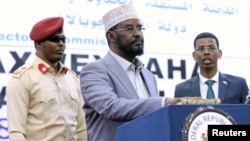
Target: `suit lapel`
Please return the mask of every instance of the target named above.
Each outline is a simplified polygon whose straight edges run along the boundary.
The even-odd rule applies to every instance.
[[[147,71],[143,71],[146,69],[142,69],[140,75],[141,73],[142,80],[143,78],[144,84],[145,84],[149,94],[149,96],[158,96],[158,91],[156,87],[153,86],[155,86],[154,82],[155,84],[155,80],[151,77],[146,77],[148,76]]]
[[[222,101],[223,101],[226,95],[226,90],[227,92],[228,86],[229,84],[227,83],[229,83],[226,76],[224,74],[220,73],[219,74],[219,92],[218,96],[221,100]]]
[[[195,96],[200,97],[201,96],[200,89],[199,80],[199,76],[197,75],[193,77],[190,81],[190,89],[192,96]]]
[[[121,66],[112,55],[108,52],[106,56],[104,58],[107,69],[112,73],[123,86],[128,92],[129,95],[133,98],[139,98],[139,96],[135,93],[137,93],[129,78],[124,70]]]

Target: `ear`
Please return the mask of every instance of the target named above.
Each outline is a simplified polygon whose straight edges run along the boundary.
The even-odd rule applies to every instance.
[[[33,44],[35,44],[35,48],[38,49],[44,46],[44,42],[42,41],[37,41]]]
[[[221,59],[222,55],[222,50],[219,50],[219,57],[217,58]]]
[[[42,42],[36,42],[36,45],[41,46]]]
[[[194,51],[192,54],[192,56],[195,62],[196,60],[197,62],[196,56]]]
[[[116,41],[116,36],[113,32],[109,32],[109,30],[106,34],[106,38],[109,39],[107,40],[113,43],[117,42]]]

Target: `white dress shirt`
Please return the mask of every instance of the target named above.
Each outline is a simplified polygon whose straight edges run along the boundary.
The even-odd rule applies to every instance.
[[[218,94],[219,82],[218,84],[219,80],[219,71],[217,71],[217,73],[210,79],[208,79],[204,77],[199,73],[200,83],[200,87],[201,97],[204,99],[206,99],[207,94],[208,86],[206,83],[207,80],[214,80],[215,82],[212,86],[213,92],[214,90],[215,98],[218,98]]]
[[[112,56],[115,58],[126,72],[127,73],[129,78],[131,82],[135,88],[140,99],[141,98],[148,98],[149,96],[148,91],[147,89],[140,73],[140,71],[143,67],[143,63],[139,60],[137,58],[135,63],[134,61],[134,64],[128,61],[114,53],[115,52],[110,51]]]

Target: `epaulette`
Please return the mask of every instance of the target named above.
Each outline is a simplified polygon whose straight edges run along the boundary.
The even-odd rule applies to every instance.
[[[77,78],[79,77],[76,72],[71,69],[65,67],[67,71],[65,72],[69,71],[74,74]]]
[[[14,77],[16,78],[20,78],[25,71],[32,67],[32,64],[25,64],[21,66],[16,70],[14,71],[13,76]]]

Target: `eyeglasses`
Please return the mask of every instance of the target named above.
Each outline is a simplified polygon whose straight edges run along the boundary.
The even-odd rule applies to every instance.
[[[212,45],[210,46],[205,46],[207,47],[203,46],[200,46],[195,49],[196,51],[200,51],[201,52],[205,51],[205,49],[208,49],[208,51],[213,51],[218,49],[218,48]]]
[[[47,40],[55,43],[59,43],[61,40],[64,44],[65,43],[66,37],[64,36],[55,35],[53,36],[48,38]]]
[[[122,31],[126,32],[130,34],[134,33],[136,31],[141,32],[143,32],[141,31],[146,29],[143,27],[124,27],[126,28],[116,29],[112,31]]]

